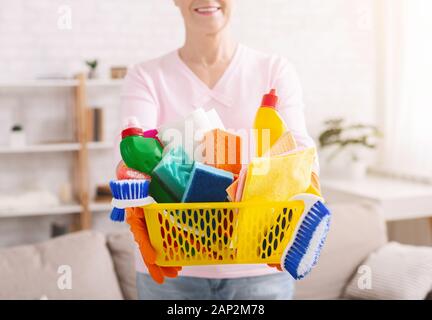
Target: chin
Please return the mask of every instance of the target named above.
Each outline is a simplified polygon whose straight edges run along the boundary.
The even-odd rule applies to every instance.
[[[204,23],[200,22],[199,23],[195,23],[195,28],[193,29],[199,30],[204,33],[207,34],[216,34],[222,31],[227,25],[228,24],[224,21],[216,22],[217,21],[213,22],[208,22]]]

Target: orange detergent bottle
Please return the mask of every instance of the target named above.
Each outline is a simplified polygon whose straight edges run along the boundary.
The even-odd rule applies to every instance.
[[[276,107],[278,100],[275,89],[271,89],[270,93],[264,95],[261,106],[258,110],[255,119],[253,129],[254,127],[255,145],[256,149],[255,152],[256,156],[260,157],[268,151],[271,147],[287,130],[286,124],[285,123],[277,111]]]

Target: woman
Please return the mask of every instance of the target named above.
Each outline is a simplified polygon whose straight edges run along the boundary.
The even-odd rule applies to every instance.
[[[177,120],[191,113],[195,108],[216,109],[227,128],[239,130],[250,128],[263,94],[276,87],[280,98],[279,111],[300,146],[314,146],[313,140],[307,134],[303,113],[302,93],[299,81],[293,68],[286,60],[279,57],[262,54],[237,43],[232,37],[229,28],[234,0],[174,0],[175,5],[180,9],[184,22],[186,34],[185,43],[180,49],[156,59],[137,65],[127,75],[122,100],[123,119],[133,115],[140,120],[142,125],[148,128],[155,128],[164,123]],[[137,279],[138,295],[140,299],[292,299],[294,284],[290,275],[264,265],[207,266],[178,268],[159,267],[155,263],[155,253],[150,244],[142,210],[134,209],[128,210],[127,219],[141,253],[137,259]],[[313,174],[314,185],[319,188],[317,175]],[[166,282],[162,285],[157,284],[153,280],[159,283]]]

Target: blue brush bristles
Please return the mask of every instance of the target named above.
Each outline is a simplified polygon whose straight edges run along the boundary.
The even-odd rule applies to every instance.
[[[123,222],[125,219],[125,209],[121,209],[113,207],[110,217],[112,221],[121,222]]]
[[[285,269],[297,280],[304,278],[317,263],[320,253],[328,232],[330,224],[330,212],[326,206],[320,201],[316,201],[316,202],[305,215],[299,227],[292,244],[289,248],[284,258],[283,263]]]
[[[136,200],[148,198],[150,181],[146,180],[120,180],[114,181],[110,181],[110,188],[114,199],[119,200],[125,200],[125,208],[126,206],[128,200]],[[110,217],[112,221],[121,222],[125,220],[125,209],[123,208],[113,207]]]

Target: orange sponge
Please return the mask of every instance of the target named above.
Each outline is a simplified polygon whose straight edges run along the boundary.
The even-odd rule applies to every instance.
[[[226,190],[228,196],[228,200],[231,202],[235,202],[236,200],[236,195],[239,183],[239,181],[238,179],[234,181]]]
[[[215,129],[206,133],[204,138],[205,156],[204,158],[205,164],[224,170],[229,171],[235,174],[239,173],[241,169],[241,137],[219,129]]]

